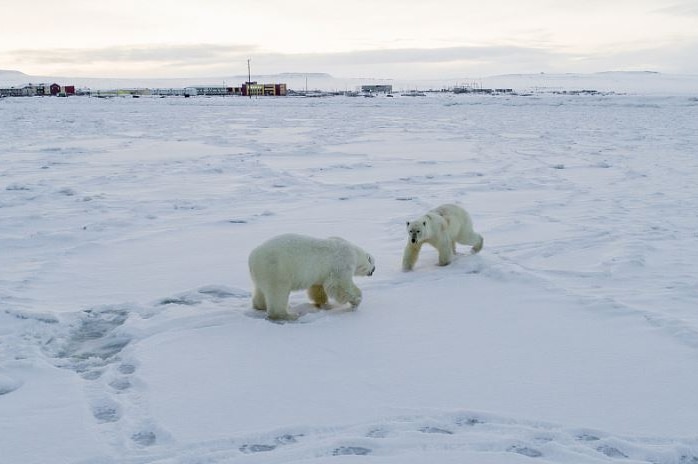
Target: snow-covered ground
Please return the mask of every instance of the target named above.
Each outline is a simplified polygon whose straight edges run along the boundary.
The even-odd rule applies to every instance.
[[[653,95],[490,97],[459,96],[299,99],[192,98],[186,99],[7,98],[0,101],[0,463],[388,463],[647,462],[667,464],[698,464],[698,147],[698,99],[695,95]],[[359,309],[314,310],[302,292],[292,294],[292,310],[303,314],[296,322],[275,325],[251,309],[247,256],[262,241],[281,232],[344,236],[372,253],[378,262],[374,276],[355,279],[365,296]],[[425,247],[413,273],[400,272],[406,221],[443,202],[457,202],[469,210],[486,244],[480,255],[469,255],[465,246],[451,266],[437,267],[435,250]]]

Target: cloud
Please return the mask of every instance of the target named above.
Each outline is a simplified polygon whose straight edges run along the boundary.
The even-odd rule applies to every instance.
[[[326,53],[305,53],[287,54],[267,51],[254,44],[143,45],[72,49],[31,49],[15,50],[7,54],[24,72],[23,66],[33,65],[32,74],[41,65],[43,72],[88,76],[120,77],[209,77],[247,74],[247,58],[252,58],[253,74],[272,74],[286,72],[317,72],[333,74],[338,77],[425,78],[447,78],[515,73],[558,72],[592,72],[612,70],[648,70],[677,73],[690,73],[697,72],[692,57],[696,56],[697,41],[684,41],[680,43],[667,43],[648,48],[606,50],[581,54],[552,49],[544,46],[528,47],[514,45],[460,46],[436,48],[404,48]]]
[[[683,17],[688,16],[698,16],[698,4],[695,3],[695,1],[683,1],[656,10],[657,13]]]
[[[119,63],[153,62],[158,63],[189,63],[214,64],[232,58],[246,57],[254,55],[266,59],[279,59],[299,61],[323,61],[330,64],[345,63],[376,64],[415,62],[426,63],[471,60],[490,60],[518,56],[553,56],[543,49],[508,46],[472,46],[420,49],[416,48],[388,49],[329,53],[313,53],[285,54],[262,51],[257,45],[234,45],[196,44],[194,45],[157,45],[119,46],[100,48],[23,49],[6,52],[9,57],[26,62],[79,63],[112,62]]]
[[[142,45],[89,48],[25,49],[11,51],[6,53],[10,60],[22,66],[38,66],[55,70],[77,70],[81,74],[104,74],[99,69],[122,75],[126,73],[140,77],[157,75],[170,77],[203,76],[207,73],[227,73],[246,70],[246,58],[251,58],[257,71],[266,73],[287,72],[322,72],[352,74],[352,68],[357,72],[389,75],[393,70],[402,73],[407,72],[411,66],[419,66],[429,75],[428,67],[445,68],[491,65],[533,63],[531,71],[537,71],[555,58],[555,54],[542,48],[530,48],[511,46],[467,46],[426,49],[420,48],[407,48],[326,53],[307,53],[287,54],[265,51],[256,45],[244,44],[229,45],[209,44],[190,45]]]
[[[295,71],[326,72],[347,77],[360,75],[366,77],[428,78],[451,77],[466,75],[482,75],[486,73],[537,72],[552,69],[553,64],[561,59],[558,54],[541,48],[530,48],[510,46],[463,46],[425,49],[417,48],[409,48],[331,53],[281,54],[260,54],[252,57],[254,66],[258,71],[271,73],[291,70]]]
[[[19,62],[36,63],[70,64],[101,63],[106,62],[124,64],[135,64],[145,62],[167,64],[215,63],[252,54],[258,51],[257,47],[252,45],[233,45],[196,44],[192,45],[144,45],[118,46],[99,48],[22,49],[10,51],[5,54]]]
[[[609,56],[606,62],[610,64],[615,63],[621,64],[619,66],[607,66],[608,69],[617,69],[652,70],[676,74],[698,74],[698,62],[690,57],[698,56],[698,40],[685,40],[680,43],[669,43],[656,46],[656,47],[622,51]]]
[[[413,48],[363,51],[336,53],[317,55],[312,54],[294,55],[295,58],[303,60],[320,59],[332,64],[343,63],[373,64],[408,63],[437,63],[467,61],[494,61],[509,58],[535,58],[539,59],[550,58],[553,54],[543,49],[508,46],[466,46],[462,47],[452,47],[428,49]]]

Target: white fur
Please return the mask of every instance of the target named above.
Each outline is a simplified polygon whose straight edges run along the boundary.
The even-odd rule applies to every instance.
[[[403,272],[412,270],[417,260],[421,248],[424,243],[430,244],[438,250],[439,260],[439,265],[449,265],[456,251],[456,243],[459,243],[472,246],[471,253],[477,253],[482,249],[484,241],[482,236],[474,231],[471,218],[463,208],[453,204],[444,204],[430,211],[420,218],[407,222],[408,241],[403,254]]]
[[[352,276],[371,276],[375,269],[375,263],[373,257],[360,248],[341,238],[335,237],[321,239],[295,234],[283,234],[267,241],[253,250],[249,257],[250,274],[254,283],[253,308],[260,310],[266,310],[268,319],[295,319],[287,310],[290,291],[307,289],[310,299],[320,308],[328,303],[328,295],[340,304],[349,303],[354,308],[358,306],[362,299],[361,290],[353,283]]]

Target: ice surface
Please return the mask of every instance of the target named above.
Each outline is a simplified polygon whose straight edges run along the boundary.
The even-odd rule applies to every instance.
[[[696,266],[698,259],[698,101],[693,95],[658,95],[552,95],[497,97],[432,95],[422,98],[241,99],[236,98],[142,99],[50,98],[0,100],[0,458],[13,463],[377,462],[385,463],[460,462],[641,462],[695,464],[698,460],[698,328]],[[282,232],[345,237],[371,252],[378,262],[375,275],[355,280],[365,296],[358,311],[313,309],[302,292],[292,294],[291,309],[303,315],[295,323],[273,324],[251,308],[247,256],[261,241]],[[406,221],[443,202],[457,202],[469,210],[486,246],[478,256],[463,248],[452,265],[438,268],[435,250],[425,247],[413,273],[400,272]]]

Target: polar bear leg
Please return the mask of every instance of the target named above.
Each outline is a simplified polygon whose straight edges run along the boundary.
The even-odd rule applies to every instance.
[[[455,243],[449,237],[448,239],[434,245],[438,251],[438,265],[443,266],[450,264],[452,260],[453,254],[453,250]]]
[[[422,243],[413,244],[408,242],[404,250],[402,267],[403,271],[408,271],[412,270],[418,258]]]
[[[327,294],[340,304],[349,303],[354,308],[358,307],[362,300],[362,291],[355,285],[351,279],[351,276],[348,276],[344,279],[337,279],[326,284],[326,288]]]
[[[257,310],[266,310],[266,301],[264,297],[264,295],[259,288],[255,288],[254,291],[252,302],[253,308]]]
[[[484,243],[484,239],[481,235],[477,234],[478,239],[471,249],[471,252],[474,254],[478,253],[483,247]]]
[[[471,251],[474,254],[479,252],[483,248],[484,242],[483,237],[479,234],[473,231],[472,227],[470,227],[461,231],[456,241],[459,243],[472,246]]]
[[[328,297],[326,292],[322,285],[312,285],[308,290],[308,295],[310,299],[316,307],[320,308],[326,306],[328,303]]]
[[[288,320],[295,319],[287,310],[290,291],[285,289],[273,289],[265,293],[265,295],[267,306],[267,318],[274,320]]]

